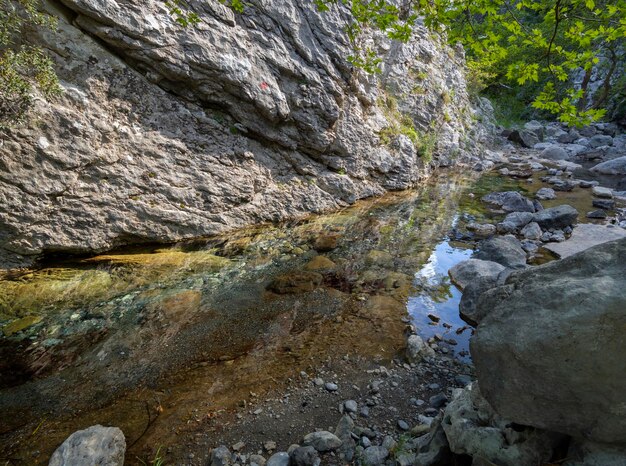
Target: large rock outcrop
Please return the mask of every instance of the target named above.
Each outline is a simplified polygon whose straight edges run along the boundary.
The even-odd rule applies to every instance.
[[[626,340],[623,333],[626,328],[626,238],[596,246],[564,259],[512,274],[503,286],[485,292],[477,302],[478,312],[486,316],[481,322],[471,343],[471,349],[482,393],[500,415],[517,423],[568,434],[578,438],[603,443],[626,444]]]
[[[180,29],[161,2],[63,0],[63,6],[46,5],[60,20],[58,31],[32,31],[28,38],[49,50],[55,61],[65,92],[55,103],[38,102],[30,122],[5,134],[0,150],[0,266],[23,265],[44,252],[95,252],[130,243],[174,241],[215,234],[262,221],[274,221],[341,207],[357,199],[412,186],[428,174],[429,163],[419,156],[414,143],[421,136],[426,146],[432,145],[431,135],[437,134],[436,158],[430,165],[449,164],[470,149],[480,130],[471,128],[472,116],[464,81],[462,52],[450,49],[420,26],[409,43],[396,43],[373,31],[364,40],[384,57],[381,75],[369,76],[352,68],[345,58],[352,53],[344,29],[347,19],[342,5],[325,14],[316,13],[312,2],[256,0],[239,15],[215,0],[198,3],[203,21],[197,28]]]

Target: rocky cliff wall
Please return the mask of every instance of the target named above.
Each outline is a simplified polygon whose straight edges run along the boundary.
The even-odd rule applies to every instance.
[[[38,102],[29,123],[3,134],[0,149],[0,263],[4,268],[26,265],[45,252],[99,252],[125,243],[168,242],[220,233],[259,222],[280,220],[340,207],[361,198],[410,187],[426,176],[432,167],[468,157],[482,134],[472,126],[476,118],[469,103],[464,80],[462,54],[447,47],[421,27],[408,44],[394,43],[374,33],[367,39],[384,57],[381,74],[374,77],[354,70],[345,59],[351,52],[343,30],[347,19],[340,9],[320,16],[308,2],[256,0],[239,16],[216,1],[198,2],[204,20],[197,28],[183,29],[176,25],[161,2],[136,2],[129,0],[63,0],[63,5],[47,3],[48,10],[60,17],[58,31],[31,31],[28,39],[43,45],[54,58],[65,93],[54,103]],[[415,149],[415,134],[428,146],[428,133],[437,137],[435,160],[429,163]]]

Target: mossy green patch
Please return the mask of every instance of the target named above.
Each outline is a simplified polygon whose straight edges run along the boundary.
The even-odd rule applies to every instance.
[[[10,336],[27,328],[40,322],[41,322],[42,318],[41,316],[31,315],[16,320],[4,326],[2,330],[5,336]]]

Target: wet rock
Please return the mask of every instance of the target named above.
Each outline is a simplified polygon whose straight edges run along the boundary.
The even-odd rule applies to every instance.
[[[321,285],[323,278],[321,274],[315,272],[301,271],[293,271],[293,272],[276,277],[268,286],[269,290],[279,294],[297,294],[312,291]]]
[[[591,211],[586,214],[586,217],[592,219],[604,219],[608,216],[605,210],[601,209],[598,210],[592,211]]]
[[[525,428],[520,426],[516,429],[512,428],[511,423],[501,418],[481,395],[476,383],[469,385],[463,389],[456,389],[453,399],[445,409],[442,424],[452,452],[461,455],[468,455],[477,459],[487,460],[491,464],[495,464],[503,466],[534,466],[545,463],[551,458],[553,449],[562,436],[545,433],[533,428]]]
[[[575,223],[578,217],[578,211],[574,208],[568,205],[563,205],[555,207],[549,208],[535,214],[533,219],[542,229],[563,228],[571,225]]]
[[[290,466],[319,466],[321,463],[321,461],[316,450],[313,446],[303,446],[295,449],[290,455]]]
[[[488,276],[486,277],[481,277],[471,282],[464,290],[459,306],[459,312],[462,319],[474,327],[477,326],[486,315],[482,313],[477,313],[477,303],[483,293],[497,286],[498,282],[498,277]],[[489,310],[482,307],[481,311]]]
[[[544,187],[538,190],[535,196],[537,199],[542,200],[549,200],[554,199],[556,198],[556,194],[554,190],[550,188]]]
[[[324,452],[334,450],[338,448],[342,445],[342,441],[334,434],[330,432],[326,431],[318,431],[306,435],[302,441],[303,446],[312,446],[316,451],[320,452]]]
[[[595,207],[607,210],[611,210],[615,208],[615,201],[612,199],[593,199],[592,202],[592,206]]]
[[[532,202],[516,191],[508,191],[506,192],[498,192],[485,195],[482,199],[485,202],[499,206],[504,210],[508,212],[536,212]]]
[[[534,222],[531,222],[522,229],[520,233],[525,239],[533,240],[537,240],[542,236],[542,231],[538,223]]]
[[[115,427],[104,427],[100,425],[95,425],[83,430],[75,432],[66,439],[55,451],[50,459],[49,466],[80,466],[89,464],[107,466],[123,466],[126,447],[125,437],[120,429]]]
[[[483,241],[479,245],[479,250],[473,256],[478,259],[495,262],[509,268],[524,268],[526,265],[526,254],[521,247],[520,243],[515,237],[509,236],[491,238]]]
[[[307,263],[304,268],[308,271],[316,271],[321,272],[334,270],[336,268],[336,264],[325,256],[316,256]]]
[[[416,363],[420,362],[425,358],[434,356],[434,352],[430,346],[425,343],[420,336],[412,334],[408,337],[407,342],[407,347],[406,351],[407,359],[411,362]]]
[[[530,254],[534,254],[539,248],[538,243],[537,245],[536,240],[529,240],[525,239],[521,241],[521,246],[523,250]]]
[[[569,154],[565,149],[558,145],[551,145],[543,150],[540,154],[540,158],[555,160],[566,160],[569,158]]]
[[[448,272],[452,282],[462,290],[472,281],[480,277],[497,277],[506,267],[494,261],[475,259],[470,259],[460,262],[452,267]]]
[[[267,461],[266,466],[289,466],[290,462],[290,455],[286,452],[277,452],[272,455]],[[251,459],[252,462],[252,456]]]
[[[210,466],[230,466],[232,463],[231,459],[232,457],[231,453],[226,446],[219,446],[219,447],[212,449],[210,455]]]
[[[370,250],[365,257],[365,261],[367,265],[374,265],[385,268],[389,268],[393,266],[393,258],[389,252],[385,251],[374,250]]]
[[[602,174],[611,175],[626,175],[626,156],[622,156],[614,159],[603,162],[591,168],[590,171]]]
[[[361,460],[360,464],[363,466],[378,466],[383,464],[389,455],[389,451],[385,448],[381,446],[370,446],[364,450]]]
[[[481,322],[470,344],[481,392],[498,413],[514,422],[563,433],[579,438],[608,443],[626,443],[626,417],[614,407],[623,405],[626,392],[626,358],[626,341],[623,337],[624,307],[626,300],[626,238],[596,246],[561,260],[512,274],[504,285],[484,294],[479,303],[489,314]]]
[[[323,235],[316,238],[316,239],[313,245],[314,249],[319,252],[328,252],[333,250],[337,247],[339,235]]]
[[[594,195],[600,198],[612,199],[613,197],[613,191],[609,188],[599,186],[595,186],[591,188]]]

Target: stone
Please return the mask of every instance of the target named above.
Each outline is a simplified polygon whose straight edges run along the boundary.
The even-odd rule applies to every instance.
[[[313,446],[302,446],[293,450],[293,451],[290,455],[290,466],[319,466],[321,463],[321,461],[316,450]]]
[[[544,139],[546,129],[544,125],[540,122],[536,120],[532,120],[524,123],[524,129],[529,131],[535,134],[540,140]]]
[[[612,199],[593,199],[592,202],[592,206],[595,207],[607,210],[611,210],[615,208],[615,201]]]
[[[507,234],[511,234],[515,233],[517,228],[516,227],[514,223],[508,222],[498,222],[496,226],[497,232],[504,235]]]
[[[249,458],[249,464],[251,465],[255,464],[258,466],[265,466],[269,463],[262,455],[256,454],[252,454]],[[277,457],[270,466],[288,466],[289,457],[285,452],[281,452],[283,453],[283,458],[286,457],[288,463],[285,463],[284,458],[282,461]]]
[[[265,464],[265,466],[289,466],[290,462],[290,455],[286,452],[278,452],[271,455]]]
[[[232,464],[232,456],[230,450],[225,446],[219,446],[219,447],[212,449],[210,455],[210,466],[228,466]]]
[[[334,392],[338,390],[338,385],[334,383],[330,382],[328,382],[324,384],[325,389],[330,392]]]
[[[577,221],[578,215],[578,211],[574,208],[568,205],[562,205],[560,206],[552,207],[536,213],[533,218],[533,221],[537,223],[542,229],[561,228],[572,225]]]
[[[431,357],[435,354],[433,350],[430,346],[426,344],[420,336],[413,334],[408,337],[407,342],[407,347],[406,351],[407,359],[411,362],[416,363],[421,362],[424,358]]]
[[[346,59],[352,50],[342,26],[347,7],[340,3],[335,11],[324,15],[296,0],[263,3],[249,21],[218,2],[202,6],[203,25],[191,31],[177,27],[162,2],[109,2],[98,0],[66,0],[56,29],[29,31],[28,41],[47,50],[56,50],[55,67],[65,92],[60,100],[38,103],[37,116],[26,120],[0,149],[0,164],[3,168],[0,210],[3,226],[0,242],[0,268],[32,263],[43,252],[95,253],[131,243],[172,242],[225,233],[244,226],[300,218],[313,212],[336,210],[361,199],[417,185],[436,165],[450,165],[483,152],[478,140],[490,138],[489,104],[478,103],[484,124],[475,124],[459,54],[418,23],[409,41],[399,43],[372,29],[364,37],[381,57],[384,75],[357,76]],[[430,122],[448,120],[439,130],[433,162],[426,165],[407,136],[399,135],[389,144],[381,143],[379,131],[396,123],[379,103],[384,85],[392,89],[402,113],[412,118],[417,128],[426,128]],[[411,75],[419,67],[434,82],[417,95]],[[467,144],[458,144],[470,123],[474,126]],[[441,95],[455,95],[447,104],[441,104]]]
[[[349,415],[343,415],[336,427],[334,434],[342,443],[336,452],[343,461],[351,462],[354,458],[356,446],[356,443],[352,433],[355,429],[355,423]]]
[[[534,222],[531,222],[522,229],[520,233],[525,239],[533,240],[537,240],[542,236],[542,231],[538,223]]]
[[[499,206],[504,210],[508,212],[536,212],[532,202],[516,191],[509,191],[507,192],[498,192],[485,195],[482,199],[485,202]]]
[[[556,145],[551,145],[543,150],[540,154],[541,158],[553,160],[565,160],[569,159],[569,155],[567,151],[563,147]]]
[[[336,264],[331,260],[324,256],[316,256],[307,263],[304,268],[306,271],[321,272],[331,271],[336,268]]]
[[[459,303],[459,313],[462,319],[471,325],[476,327],[485,316],[486,314],[477,312],[477,303],[482,294],[491,289],[496,287],[498,283],[498,277],[488,276],[478,278],[470,283],[465,289]],[[481,308],[481,311],[488,311],[488,309]]]
[[[348,400],[344,402],[344,410],[349,413],[356,413],[358,409],[358,405],[356,401],[354,400]]]
[[[477,259],[496,262],[508,268],[524,268],[526,265],[526,254],[523,250],[519,241],[515,238],[511,236],[504,236],[502,237],[495,237],[482,241],[479,245],[478,252],[474,253],[473,257]]]
[[[382,446],[370,446],[364,450],[361,462],[362,466],[379,466],[384,464],[389,455],[389,451]]]
[[[569,239],[564,242],[556,244],[546,244],[544,247],[561,258],[565,258],[586,250],[594,246],[626,237],[626,232],[622,229],[609,227],[604,225],[586,224],[579,224],[573,231]]]
[[[448,397],[443,393],[439,393],[429,398],[429,403],[431,407],[436,408],[440,408],[445,405],[448,401]]]
[[[539,139],[536,134],[530,131],[526,130],[514,130],[509,134],[508,139],[511,141],[520,144],[522,147],[531,148],[536,144],[539,143]]]
[[[624,312],[626,300],[626,237],[596,246],[557,261],[511,274],[505,284],[482,295],[478,306],[488,308],[488,314],[481,322],[470,343],[471,351],[482,394],[500,415],[513,422],[603,443],[626,444],[626,419],[621,408],[626,402],[626,357],[626,340],[622,337],[626,316]]]
[[[319,273],[307,271],[295,271],[277,277],[268,285],[267,289],[279,294],[297,294],[312,291],[321,285],[323,281],[323,276]]]
[[[503,221],[505,223],[512,223],[516,229],[520,229],[533,220],[533,214],[529,212],[512,212],[507,215]]]
[[[100,425],[95,425],[86,429],[75,432],[66,439],[54,452],[49,462],[49,466],[80,466],[89,464],[107,466],[123,466],[126,448],[126,443],[124,435],[120,429],[115,427],[104,427]]]
[[[487,224],[469,223],[466,227],[468,231],[473,232],[477,237],[481,237],[483,238],[491,236],[496,233],[496,226],[492,224]]]
[[[239,441],[231,446],[231,449],[236,452],[238,452],[244,449],[245,445],[245,443],[241,441]]]
[[[626,175],[626,156],[622,156],[617,158],[600,163],[591,168],[590,167],[590,171],[602,174],[609,175]]]
[[[586,217],[592,219],[606,219],[608,215],[604,209],[598,209],[600,210],[591,211],[586,214]]]
[[[321,235],[314,241],[313,247],[316,251],[321,252],[328,252],[333,250],[337,247],[339,236],[337,235]]]
[[[589,147],[593,148],[597,148],[603,146],[609,146],[613,145],[613,139],[611,136],[605,135],[595,135],[590,138],[588,143]]]
[[[549,200],[554,199],[556,198],[556,194],[554,190],[550,188],[544,187],[539,189],[535,195],[536,198],[540,200]]]
[[[276,450],[277,446],[276,442],[271,440],[263,443],[263,447],[265,451],[270,452]]]
[[[318,431],[306,435],[302,441],[303,446],[312,446],[316,451],[320,452],[324,452],[334,450],[338,448],[342,445],[342,441],[334,434],[330,432],[326,431]]]
[[[563,436],[548,433],[532,428],[520,426],[513,428],[510,421],[501,418],[482,396],[476,383],[471,383],[463,389],[456,389],[452,400],[445,409],[441,424],[448,440],[450,449],[454,454],[471,456],[477,460],[486,460],[490,464],[496,464],[502,466],[535,466],[539,464],[546,464],[551,457],[554,448]]]
[[[564,466],[626,466],[626,447],[622,446],[615,446],[584,441],[575,442],[570,442],[570,446],[567,453],[567,458],[563,465]]]
[[[600,198],[612,199],[613,197],[613,193],[612,189],[604,187],[599,186],[595,186],[591,188],[594,195]]]
[[[560,143],[565,144],[570,144],[580,138],[580,134],[574,129],[572,128],[568,133],[562,134],[557,137],[557,141]]]
[[[497,277],[506,267],[497,262],[477,259],[468,259],[457,264],[451,268],[448,272],[452,282],[462,290],[472,281],[480,277]]]

